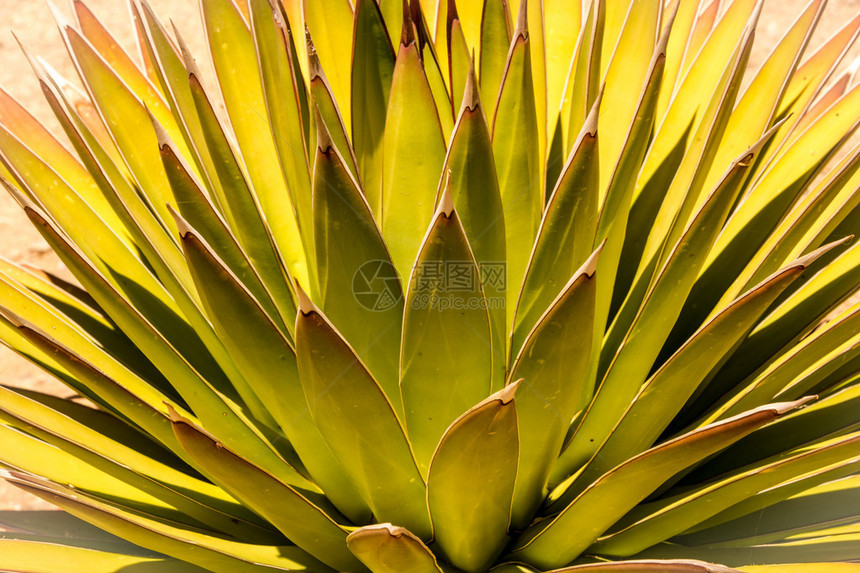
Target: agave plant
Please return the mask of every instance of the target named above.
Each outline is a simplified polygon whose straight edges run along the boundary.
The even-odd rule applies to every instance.
[[[0,461],[5,479],[66,512],[5,514],[0,569],[20,571],[337,571],[410,572],[497,571],[841,571],[860,556],[860,302],[845,303],[860,283],[859,148],[842,153],[860,118],[860,88],[850,73],[834,74],[860,28],[860,15],[807,58],[806,49],[826,2],[812,0],[757,72],[746,70],[761,1],[597,0],[589,1],[201,0],[202,18],[216,77],[204,80],[178,32],[167,30],[143,0],[130,2],[141,61],[122,49],[82,2],[74,1],[75,23],[56,15],[85,92],[37,57],[30,62],[73,152],[4,92],[0,92],[0,168],[6,187],[79,283],[7,262],[0,263],[0,339],[69,386],[82,401],[0,386]]]

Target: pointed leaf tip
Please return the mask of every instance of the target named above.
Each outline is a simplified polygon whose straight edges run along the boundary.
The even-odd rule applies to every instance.
[[[492,400],[498,400],[502,405],[506,405],[512,402],[519,387],[524,382],[524,378],[521,378],[510,383],[494,395],[489,398]]]
[[[317,129],[317,147],[319,151],[325,154],[329,152],[329,150],[335,150],[336,148],[330,132],[321,115],[318,107],[314,105],[315,120]]]
[[[297,311],[306,317],[311,314],[317,312],[317,308],[301,286],[298,281],[294,281],[294,284],[298,306]]]
[[[476,75],[475,62],[475,54],[473,49],[471,56],[469,70],[469,71],[467,76],[461,112],[466,109],[473,111],[480,105],[480,92]]]
[[[416,42],[416,36],[414,26],[412,19],[411,10],[408,0],[403,0],[403,19],[401,35],[401,45],[408,46]]]
[[[528,26],[528,0],[522,0],[520,4],[520,8],[513,34],[512,35],[512,42],[516,42],[520,38],[527,40],[529,35]]]
[[[450,169],[446,175],[446,182],[442,192],[437,210],[437,214],[443,214],[446,218],[450,218],[455,210],[453,200],[453,192],[450,180]]]

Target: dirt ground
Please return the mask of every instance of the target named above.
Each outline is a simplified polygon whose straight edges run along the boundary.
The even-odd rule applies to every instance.
[[[67,77],[74,77],[74,70],[67,58],[63,44],[47,3],[43,0],[0,0],[0,86],[18,99],[40,119],[56,131],[60,129],[43,100],[37,83],[11,31],[28,51],[42,57]],[[31,227],[14,202],[4,193],[0,193],[0,256],[15,262],[26,262],[51,271],[64,273],[61,263],[54,257],[41,238]],[[767,46],[772,46],[807,4],[807,0],[766,0],[751,65],[758,66],[767,54]],[[163,20],[173,19],[196,54],[205,54],[202,33],[196,0],[149,0],[149,4]],[[23,386],[65,394],[68,390],[5,348],[0,346],[0,382],[17,386]],[[127,3],[121,0],[87,0],[87,4],[111,31],[127,46],[132,46],[133,39]],[[813,42],[813,47],[860,12],[860,0],[831,0]],[[0,480],[0,510],[46,507],[42,502],[19,492]],[[71,13],[68,0],[55,0],[61,10],[68,18]],[[207,70],[206,57],[199,57],[199,63]],[[851,62],[850,56],[844,66]]]

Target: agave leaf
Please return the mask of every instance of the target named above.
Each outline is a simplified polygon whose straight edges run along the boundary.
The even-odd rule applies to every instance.
[[[723,232],[715,245],[703,271],[698,297],[705,301],[713,301],[748,262],[753,252],[759,248],[791,206],[798,187],[807,184],[847,139],[846,134],[853,132],[860,107],[860,89],[855,87],[831,108],[829,112],[809,127],[807,131],[781,153],[771,166],[752,187],[727,223]]]
[[[400,416],[402,412],[397,360],[400,344],[403,306],[401,286],[393,270],[390,256],[368,205],[346,167],[323,122],[318,118],[317,149],[314,178],[315,235],[319,290],[323,309],[347,339],[378,382]]]
[[[300,292],[300,306],[296,330],[298,369],[312,417],[332,451],[352,478],[377,520],[397,522],[422,537],[430,536],[430,523],[425,501],[425,486],[394,406],[351,347],[312,303]]]
[[[853,354],[860,340],[856,335],[860,318],[860,306],[855,304],[839,316],[792,348],[787,352],[755,375],[749,377],[727,402],[716,407],[706,418],[710,419],[730,415],[748,404],[765,396],[808,391],[816,386],[803,380],[803,374],[815,366],[813,372],[818,375],[822,375],[827,362],[837,358],[847,351]]]
[[[382,199],[383,141],[385,131],[386,115],[394,70],[395,56],[389,34],[397,29],[387,30],[379,4],[370,0],[357,0],[355,7],[355,34],[353,47],[351,100],[352,104],[352,139],[360,172],[362,176],[364,194],[377,221],[381,221]]]
[[[723,169],[727,163],[731,169],[733,162],[714,164],[714,160],[725,135],[727,124],[732,116],[735,102],[751,52],[754,36],[754,29],[751,24],[739,40],[730,65],[723,71],[719,82],[700,119],[691,141],[670,183],[650,229],[645,230],[648,234],[638,267],[632,290],[623,304],[633,311],[641,301],[645,286],[653,281],[654,274],[664,265],[673,245],[677,242],[695,214],[709,198],[708,192],[717,186],[725,175]],[[741,147],[736,157],[746,148],[759,147],[757,158],[761,157],[761,150],[778,128],[758,132],[750,143]],[[623,306],[615,320],[620,323],[612,328],[624,331],[628,326],[630,317]],[[711,186],[705,188],[709,175],[715,168],[718,174]],[[738,183],[741,190],[745,179],[741,179]],[[746,172],[751,172],[752,166]]]
[[[216,178],[222,182],[221,192],[216,189],[217,202],[230,228],[236,233],[236,238],[259,273],[276,304],[288,305],[294,298],[277,246],[273,239],[267,223],[260,211],[260,206],[253,193],[224,131],[198,78],[198,72],[192,68],[187,77],[201,123],[203,134],[216,166]],[[186,62],[191,60],[186,51]]]
[[[642,387],[605,443],[597,450],[579,479],[584,483],[596,478],[624,460],[642,451],[655,442],[699,384],[707,380],[708,374],[718,367],[754,326],[775,300],[815,259],[821,253],[814,253],[796,261],[778,272],[734,301],[714,318],[704,325],[655,372]]]
[[[192,563],[207,570],[226,569],[239,572],[257,572],[263,570],[304,570],[312,567],[314,571],[333,571],[295,546],[272,546],[241,543],[214,536],[209,532],[158,521],[103,502],[89,496],[48,481],[17,473],[5,477],[21,489],[53,503],[69,513],[103,529],[148,549]]]
[[[600,116],[601,143],[598,148],[600,172],[600,200],[604,201],[622,152],[627,144],[629,126],[633,123],[639,110],[640,102],[629,94],[646,83],[652,73],[652,57],[659,34],[658,21],[661,10],[659,0],[640,0],[629,4],[629,9],[620,2],[607,1],[606,30],[602,54],[610,58],[608,64],[603,66],[605,70],[604,80],[605,84],[600,106]],[[613,29],[614,12],[626,11],[616,44]],[[671,16],[667,28],[671,30]],[[665,42],[660,51],[665,51]]]
[[[163,225],[170,231],[172,223],[166,210],[166,204],[174,201],[163,170],[159,165],[155,136],[149,113],[153,115],[162,126],[178,140],[182,137],[176,130],[169,108],[158,100],[140,99],[95,52],[90,44],[73,29],[68,27],[63,31],[67,44],[91,97],[116,143],[125,162],[137,183],[143,188],[151,190],[150,205]],[[190,154],[182,141],[181,153],[186,156]]]
[[[706,7],[702,9],[702,1],[686,2],[678,0],[676,16],[667,46],[667,60],[664,72],[663,87],[660,93],[655,114],[659,118],[664,117],[677,87],[682,79],[682,64],[686,61],[691,62],[696,53],[697,47],[692,36],[701,21],[704,26],[703,18],[714,17],[719,6],[719,0],[712,0]],[[712,25],[707,25],[708,32]]]
[[[506,51],[511,42],[511,28],[509,6],[508,0],[484,0],[481,28],[479,67],[481,98],[483,102],[487,117],[494,117],[500,89],[504,74],[506,62]]]
[[[650,503],[641,505],[632,511],[614,531],[599,540],[590,550],[597,553],[616,556],[632,555],[660,542],[654,540],[659,534],[659,539],[665,539],[678,534],[761,491],[795,479],[806,474],[857,459],[860,433],[855,433],[818,443],[809,447],[763,460],[737,471],[678,494]]]
[[[394,70],[385,126],[381,230],[391,253],[391,259],[400,277],[409,277],[423,235],[432,217],[435,197],[446,150],[445,140],[433,96],[421,58],[419,45],[414,35],[411,21],[407,16]]]
[[[761,543],[777,541],[799,533],[819,531],[828,525],[856,521],[857,517],[857,509],[852,501],[860,484],[860,477],[850,476],[814,487],[777,504],[769,505],[766,511],[753,512],[742,517],[723,521],[711,526],[677,538],[687,545],[712,544],[725,544],[746,541]]]
[[[116,358],[137,372],[139,376],[151,381],[157,386],[164,388],[169,386],[152,364],[109,319],[86,304],[71,296],[64,296],[64,291],[55,288],[31,274],[0,260],[0,282],[4,286],[0,291],[0,307],[11,311],[19,316],[28,316],[30,321],[41,325],[43,331],[52,333],[55,338],[63,340],[65,332],[71,331],[76,340],[74,346],[85,354],[88,348],[100,347],[103,352],[96,353],[101,361],[105,353]],[[96,345],[90,344],[87,338],[97,341]],[[130,388],[134,383],[128,382]]]
[[[248,382],[248,390],[267,410],[276,427],[280,427],[313,479],[346,514],[359,520],[366,515],[367,508],[358,498],[356,489],[329,450],[310,417],[298,375],[295,352],[290,342],[265,313],[254,298],[187,223],[179,221],[187,258],[203,295],[208,315],[236,361],[238,367]]]
[[[79,107],[73,104],[62,94],[56,79],[51,77],[40,67],[36,66],[37,73],[41,78],[42,91],[58,120],[110,206],[104,210],[108,215],[115,214],[121,222],[116,228],[129,235],[135,247],[142,252],[162,283],[170,286],[185,303],[190,295],[187,290],[192,284],[181,256],[181,252],[173,238],[137,191],[133,182],[127,178],[121,166],[117,165],[105,148],[101,146],[94,133],[74,108]],[[107,217],[100,211],[94,211],[110,225],[111,217]],[[92,204],[98,209],[98,203]]]
[[[136,488],[119,477],[81,462],[79,458],[66,451],[60,446],[49,444],[28,433],[34,426],[16,419],[3,411],[0,429],[3,439],[1,445],[5,461],[4,468],[12,468],[35,473],[67,483],[81,491],[104,498],[117,499],[140,511],[149,511],[164,516],[178,517],[182,516],[161,500]]]
[[[23,181],[29,181],[30,188],[39,190],[40,194],[36,199],[48,209],[61,215],[66,224],[61,226],[74,238],[79,239],[77,253],[88,258],[95,268],[111,288],[119,291],[139,306],[140,310],[164,332],[170,333],[171,339],[195,364],[212,373],[213,379],[219,379],[213,368],[206,366],[211,361],[211,354],[204,348],[199,338],[179,315],[176,303],[143,264],[98,216],[90,210],[86,206],[57,174],[4,130],[0,127],[0,149],[7,162],[12,157],[15,161],[15,171]],[[47,230],[54,227],[54,223],[40,228]],[[206,329],[204,325],[199,331],[205,335]],[[15,193],[14,189],[6,185],[10,192]],[[95,244],[101,245],[96,252]],[[193,307],[190,303],[186,308]]]
[[[582,131],[568,158],[558,182],[549,198],[529,261],[522,289],[519,294],[511,338],[511,354],[516,356],[522,346],[523,341],[564,285],[591,253],[597,225],[598,182],[597,121],[598,100],[585,123]]]
[[[81,163],[61,144],[31,115],[5,91],[0,88],[0,123],[6,130],[19,136],[22,144],[38,157],[52,157],[51,167],[69,186],[76,191],[87,204],[92,206],[92,210],[101,215],[106,224],[117,231],[120,238],[127,241],[122,225],[109,206],[92,177]]]
[[[167,102],[192,153],[190,159],[194,162],[203,181],[209,190],[216,189],[215,197],[223,194],[222,181],[215,175],[217,171],[212,155],[206,144],[201,124],[190,88],[187,81],[188,71],[179,52],[147,2],[136,1],[131,3],[131,11],[136,25],[139,47],[147,67],[147,74],[153,82],[157,81],[166,97]],[[179,34],[174,28],[174,33],[178,38]]]
[[[76,419],[11,390],[2,388],[0,394],[3,398],[2,416],[7,424],[17,427],[54,448],[58,448],[80,463],[86,464],[86,469],[78,474],[67,473],[69,481],[78,488],[94,492],[105,498],[121,500],[131,506],[148,507],[154,514],[199,526],[206,524],[239,538],[252,539],[259,537],[273,541],[275,537],[269,529],[260,526],[254,516],[231,500],[216,488],[136,451],[134,445],[126,445],[108,436],[97,427],[91,427],[83,417]],[[41,469],[40,475],[53,476],[58,480],[62,474],[59,466],[51,468],[45,466],[54,462],[50,447],[28,444],[33,451],[12,463],[13,456],[8,458],[12,464],[31,472]],[[13,448],[23,440],[8,434],[9,447]],[[117,489],[110,489],[116,479],[127,486]],[[44,462],[36,459],[37,454],[43,456]],[[113,478],[105,481],[104,475]]]
[[[159,135],[162,161],[177,199],[177,205],[182,216],[193,227],[201,232],[213,249],[240,281],[252,294],[278,328],[290,336],[296,310],[291,299],[280,302],[285,308],[283,316],[238,244],[230,229],[207,198],[199,181],[195,179],[184,160],[176,154],[172,147],[172,143],[162,131]],[[204,285],[197,284],[197,291],[202,293]]]
[[[581,28],[574,53],[570,61],[564,99],[561,109],[561,122],[563,130],[565,153],[570,153],[578,139],[578,135],[584,129],[594,102],[598,101],[602,78],[599,71],[603,33],[604,33],[606,4],[605,0],[592,0],[589,5],[586,17]],[[582,81],[574,80],[582,77]]]
[[[303,1],[305,21],[324,69],[328,70],[331,80],[332,91],[341,106],[345,125],[351,125],[350,111],[351,63],[350,55],[352,51],[353,39],[353,23],[354,17],[352,4],[347,0],[334,0],[330,2]]]
[[[323,499],[309,498],[306,492],[299,491],[227,449],[213,438],[176,413],[171,411],[173,427],[179,440],[191,455],[221,487],[274,525],[293,542],[310,553],[317,556],[331,567],[343,571],[361,570],[357,562],[348,551],[345,544],[347,529],[337,523],[338,515],[334,509],[326,506]]]
[[[575,51],[582,18],[582,10],[570,9],[569,3],[564,0],[551,0],[543,2],[543,26],[545,26],[546,90],[547,109],[549,116],[548,133],[552,133],[555,128],[555,112],[560,109],[565,89],[565,80],[570,63]]]
[[[738,42],[748,25],[757,21],[761,0],[738,0],[731,3],[699,52],[686,54],[700,65],[693,65],[681,81],[665,115],[658,119],[654,136],[638,179],[634,199],[638,196],[645,183],[651,179],[692,123],[692,132],[697,129],[702,115],[700,110],[705,110],[722,79],[720,74],[715,74],[712,70],[726,70],[734,58]]]
[[[727,164],[748,145],[752,144],[770,125],[776,113],[783,95],[797,66],[822,15],[826,3],[821,0],[812,0],[800,15],[795,23],[773,50],[737,103],[727,123],[721,143],[712,163],[718,168],[712,169],[705,183],[705,188],[710,188],[717,182],[720,166]]]
[[[156,99],[162,97],[161,84],[157,84],[151,81],[87,6],[81,0],[73,0],[72,4],[77,23],[82,34],[105,61],[130,88],[136,94],[146,94],[145,99]],[[53,9],[56,15],[57,11]]]
[[[106,409],[116,411],[145,430],[156,439],[174,452],[181,452],[165,424],[165,419],[160,409],[165,402],[173,404],[173,400],[150,386],[108,356],[94,355],[103,370],[96,368],[80,355],[86,354],[87,344],[74,344],[74,338],[68,339],[80,354],[74,353],[56,340],[48,337],[39,329],[17,317],[4,308],[0,313],[2,323],[8,323],[26,341],[49,356],[61,367],[65,368],[81,387],[81,394],[99,397],[97,402],[105,405]],[[55,336],[65,325],[58,320],[53,331]],[[119,384],[104,372],[110,372],[124,383]]]
[[[583,572],[587,573],[608,571],[609,572],[618,571],[628,573],[740,573],[736,570],[698,560],[676,559],[678,560],[628,560],[616,562],[607,562],[581,565],[552,570],[550,573],[576,573]]]
[[[35,573],[73,573],[84,570],[94,573],[110,573],[123,569],[132,569],[143,573],[168,570],[172,573],[203,573],[205,569],[168,557],[140,555],[141,551],[118,552],[68,544],[65,540],[57,540],[50,538],[42,540],[5,538],[0,541],[0,567],[7,570],[25,570]]]
[[[433,222],[423,242],[407,289],[400,363],[400,391],[403,397],[405,426],[420,470],[425,477],[434,452],[447,427],[463,413],[490,393],[492,385],[493,362],[503,357],[493,355],[489,314],[477,264],[458,214],[454,208],[452,192],[449,187],[443,194]],[[448,281],[458,276],[465,277],[463,287],[449,287]]]
[[[247,5],[250,12],[251,25],[262,82],[263,94],[270,121],[274,144],[277,150],[286,185],[293,203],[305,243],[309,244],[312,239],[311,180],[301,107],[298,93],[306,88],[293,67],[293,57],[285,15],[278,4],[269,0],[250,0]]]
[[[793,115],[795,119],[785,127],[777,138],[784,142],[800,133],[800,128],[821,90],[845,56],[860,34],[860,14],[838,30],[825,42],[804,62],[797,68],[786,90],[782,105],[778,113],[781,116]],[[778,147],[772,153],[779,151]]]
[[[361,178],[357,168],[357,163],[354,152],[347,133],[345,124],[337,102],[334,97],[331,87],[320,64],[319,59],[315,52],[311,51],[309,58],[310,92],[318,115],[317,122],[322,121],[329,134],[329,138],[342,157],[352,176],[361,188]]]
[[[606,439],[645,379],[674,323],[711,246],[714,242],[738,193],[741,182],[753,159],[767,140],[767,136],[737,159],[689,225],[684,235],[675,246],[667,262],[651,287],[643,304],[636,314],[636,318],[609,367],[568,451],[580,450],[582,458],[589,458],[596,444],[600,444]],[[613,335],[611,328],[607,336],[611,339]]]
[[[511,324],[517,296],[523,281],[530,249],[538,230],[543,208],[544,187],[539,142],[539,133],[532,74],[531,46],[526,18],[526,2],[523,2],[509,51],[492,125],[493,149],[504,215],[506,238],[507,303],[506,326]]]
[[[303,285],[309,284],[308,245],[303,246],[301,223],[288,200],[291,196],[283,176],[274,136],[269,128],[269,116],[261,77],[257,69],[257,59],[253,37],[231,0],[203,0],[201,4],[205,30],[216,73],[233,131],[241,151],[241,161],[247,172],[250,183],[269,224],[274,241],[291,275]],[[292,197],[294,202],[300,198]]]
[[[478,267],[479,277],[487,303],[491,327],[492,369],[492,389],[500,389],[503,383],[506,362],[505,315],[506,291],[508,287],[505,260],[505,224],[490,136],[472,65],[470,69],[459,117],[452,136],[437,194],[437,205],[448,187]],[[472,400],[470,406],[481,400]]]
[[[738,384],[757,370],[765,368],[783,352],[802,339],[849,294],[855,291],[860,275],[860,244],[856,243],[788,296],[783,295],[775,308],[757,326],[737,350],[733,357],[719,373],[711,384],[712,388],[706,390],[699,399],[704,403],[712,404],[714,399]],[[845,242],[845,238],[836,245]]]
[[[640,167],[646,148],[647,136],[653,125],[653,112],[665,58],[663,51],[668,37],[668,27],[663,34],[652,59],[649,77],[640,97],[640,106],[629,132],[627,142],[618,163],[604,203],[599,213],[594,248],[598,245],[603,245],[597,271],[600,275],[602,284],[614,285],[618,262],[626,228],[626,216],[633,188],[633,175]],[[607,288],[599,291],[596,299],[591,366],[588,380],[596,380],[597,355],[601,347],[611,299],[611,289]],[[570,468],[581,464],[576,448],[566,448],[561,457],[560,467],[569,472]]]
[[[842,218],[855,207],[860,200],[853,192],[860,184],[860,148],[856,148],[853,153],[847,156],[807,195],[800,200],[783,220],[721,299],[724,300],[733,293],[755,281],[787,259],[800,254],[818,246],[838,225]]]
[[[517,529],[525,527],[545,496],[547,482],[551,468],[561,450],[571,419],[588,404],[591,394],[587,379],[591,350],[597,280],[594,275],[601,249],[597,250],[571,278],[528,335],[511,369],[509,380],[523,379],[517,398],[517,407],[520,450],[512,513],[512,525]]]
[[[26,213],[72,272],[101,305],[122,330],[146,353],[171,382],[193,411],[199,412],[201,421],[206,428],[236,450],[277,475],[284,471],[291,472],[289,467],[237,411],[237,407],[229,398],[212,387],[160,333],[160,332],[115,290],[106,281],[52,225],[31,207],[25,207]]]
[[[427,500],[433,525],[433,536],[440,552],[454,565],[468,571],[479,571],[487,568],[508,542],[507,532],[510,521],[511,501],[517,469],[516,465],[519,449],[515,394],[522,381],[516,381],[489,397],[467,411],[450,426],[439,443],[430,465],[427,487]]]
[[[767,565],[743,567],[740,570],[746,573],[765,573],[769,572],[776,573],[801,573],[808,571],[813,567],[816,572],[827,573],[850,573],[855,572],[860,568],[859,564],[841,563],[828,563],[822,562],[820,563]]]
[[[516,542],[512,555],[547,568],[568,563],[585,550],[616,521],[673,475],[718,452],[762,426],[803,404],[801,401],[768,405],[666,442],[628,460],[593,482],[556,516],[534,526]],[[573,480],[559,488],[575,484]]]
[[[356,529],[347,538],[347,544],[351,552],[375,573],[399,573],[407,569],[415,573],[442,573],[433,554],[421,540],[406,529],[388,524],[375,524]]]
[[[463,96],[468,78],[472,58],[466,40],[460,18],[455,9],[448,12],[448,56],[449,74],[448,83],[452,98],[452,114],[462,107]],[[456,3],[451,3],[452,8],[456,7]]]
[[[654,124],[654,109],[661,84],[662,72],[665,66],[665,49],[672,26],[671,18],[657,43],[638,102],[638,106],[621,152],[599,209],[597,228],[593,248],[604,245],[600,263],[602,280],[606,285],[614,285],[626,231],[628,214],[634,188],[635,173],[639,171],[648,146],[648,139]],[[595,313],[593,353],[598,354],[609,314],[613,288],[607,288],[598,293]],[[591,378],[596,381],[598,361],[596,355],[592,360]]]

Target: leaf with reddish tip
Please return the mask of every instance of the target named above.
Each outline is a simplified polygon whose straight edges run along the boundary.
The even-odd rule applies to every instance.
[[[358,557],[366,566],[376,573],[401,573],[407,570],[411,573],[442,573],[434,555],[420,539],[406,529],[388,524],[376,524],[358,528],[347,537],[347,545],[352,553]]]
[[[468,571],[483,571],[490,565],[510,540],[507,535],[519,448],[515,394],[522,381],[516,381],[470,409],[451,424],[439,443],[430,465],[427,487],[427,500],[432,520],[435,543],[442,555],[454,565]]]

